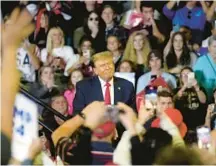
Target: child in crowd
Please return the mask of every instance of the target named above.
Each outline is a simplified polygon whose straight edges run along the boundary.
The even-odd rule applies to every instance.
[[[73,101],[75,96],[76,90],[76,83],[81,80],[83,79],[83,75],[81,71],[77,69],[78,70],[75,70],[72,72],[70,77],[68,89],[64,92],[64,95],[67,100],[68,104],[68,114],[71,115],[73,114]]]

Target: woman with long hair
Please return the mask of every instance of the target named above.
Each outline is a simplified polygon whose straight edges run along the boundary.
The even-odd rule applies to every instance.
[[[137,68],[136,73],[140,73],[137,75],[142,75],[146,69],[147,65],[147,57],[151,49],[149,42],[147,38],[143,33],[139,32],[133,32],[135,33],[131,34],[127,43],[124,54],[122,59],[125,60],[129,60],[136,64]]]
[[[76,90],[76,84],[77,82],[82,80],[83,79],[83,75],[81,71],[82,70],[77,69],[75,70],[71,73],[71,74],[69,82],[68,88],[64,93],[64,95],[67,101],[69,109],[68,107],[68,113],[69,115],[73,115],[73,101],[75,96]]]
[[[167,66],[169,72],[173,74],[178,76],[180,72],[183,67],[188,66],[193,67],[197,59],[197,58],[196,54],[190,51],[187,45],[187,43],[184,34],[180,32],[177,32],[173,34],[171,38],[171,45],[169,51],[165,52],[164,57],[165,62]]]
[[[29,92],[33,95],[41,100],[47,104],[48,104],[53,96],[59,93],[59,91],[56,84],[55,83],[54,75],[54,71],[52,67],[48,66],[44,66],[40,68],[39,73],[39,81],[34,83],[30,86]],[[43,109],[43,107],[41,106],[39,106],[39,113],[42,113]]]
[[[72,47],[68,46],[65,46],[64,35],[64,34],[60,27],[55,27],[51,28],[48,34],[47,39],[46,48],[44,48],[41,52],[41,61],[46,65],[48,65],[52,66],[57,70],[64,70],[64,75],[67,76],[69,75],[68,70],[79,60],[79,56],[77,56],[75,55],[73,50]]]
[[[195,130],[197,126],[204,124],[206,111],[206,96],[202,87],[200,87],[195,77],[193,70],[189,67],[185,67],[181,70],[180,75],[180,86],[176,89],[174,91],[175,95],[174,100],[175,98],[175,108],[179,109],[182,113],[184,121],[189,129],[194,130]]]
[[[88,17],[85,21],[83,27],[77,28],[74,32],[74,48],[78,49],[78,44],[83,36],[85,36],[89,37],[92,41],[92,46],[96,53],[100,52],[105,50],[106,46],[105,39],[105,24],[101,17],[100,16],[96,11],[93,11],[89,13]]]
[[[36,27],[34,33],[33,40],[32,42],[37,45],[38,45],[39,48],[42,49],[46,47],[47,37],[50,25],[49,27],[49,12],[44,8],[42,9],[38,12],[38,13],[36,17]]]

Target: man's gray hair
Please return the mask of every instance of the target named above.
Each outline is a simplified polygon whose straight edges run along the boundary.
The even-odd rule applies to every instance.
[[[216,35],[212,36],[211,36],[208,41],[208,46],[209,46],[214,42],[212,41],[216,41]]]

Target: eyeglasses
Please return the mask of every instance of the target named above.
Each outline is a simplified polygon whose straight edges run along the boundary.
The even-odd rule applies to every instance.
[[[191,15],[192,13],[193,12],[189,11],[188,12],[187,18],[190,19],[191,19]]]
[[[98,17],[95,18],[91,17],[90,16],[89,21],[91,21],[96,20],[94,21],[99,21]]]

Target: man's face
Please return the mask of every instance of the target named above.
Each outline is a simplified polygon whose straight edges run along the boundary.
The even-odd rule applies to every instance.
[[[161,59],[160,59],[157,57],[152,57],[149,62],[149,67],[150,65],[151,70],[156,70],[157,71],[161,69]]]
[[[114,16],[115,16],[113,11],[112,8],[108,7],[104,9],[101,15],[102,18],[106,24],[111,24],[113,22]]]
[[[160,110],[160,111],[164,111],[169,108],[174,108],[174,105],[171,97],[158,97],[158,99],[157,103],[158,107]]]
[[[216,41],[214,40],[208,48],[209,50],[209,52],[215,62],[216,62]]]
[[[111,79],[114,75],[114,64],[113,59],[109,58],[110,59],[105,59],[97,60],[95,63],[94,71],[96,75],[97,75],[103,79],[104,81],[108,81],[111,80]]]
[[[62,96],[58,96],[60,97],[55,98],[51,105],[51,107],[63,115],[66,115],[67,113],[67,111],[68,107],[66,99]],[[56,116],[55,117],[56,122],[60,125],[63,124],[64,121],[59,118]]]
[[[65,115],[67,111],[67,103],[66,99],[62,96],[58,96],[60,97],[56,97],[52,103],[51,107],[63,115]]]
[[[107,41],[107,49],[112,52],[115,51],[117,51],[119,49],[120,45],[120,43],[119,43],[117,38],[113,36],[110,36]]]
[[[153,15],[154,13],[153,8],[149,7],[144,7],[143,6],[142,11],[144,18],[144,22],[149,22],[152,17],[153,19]]]

